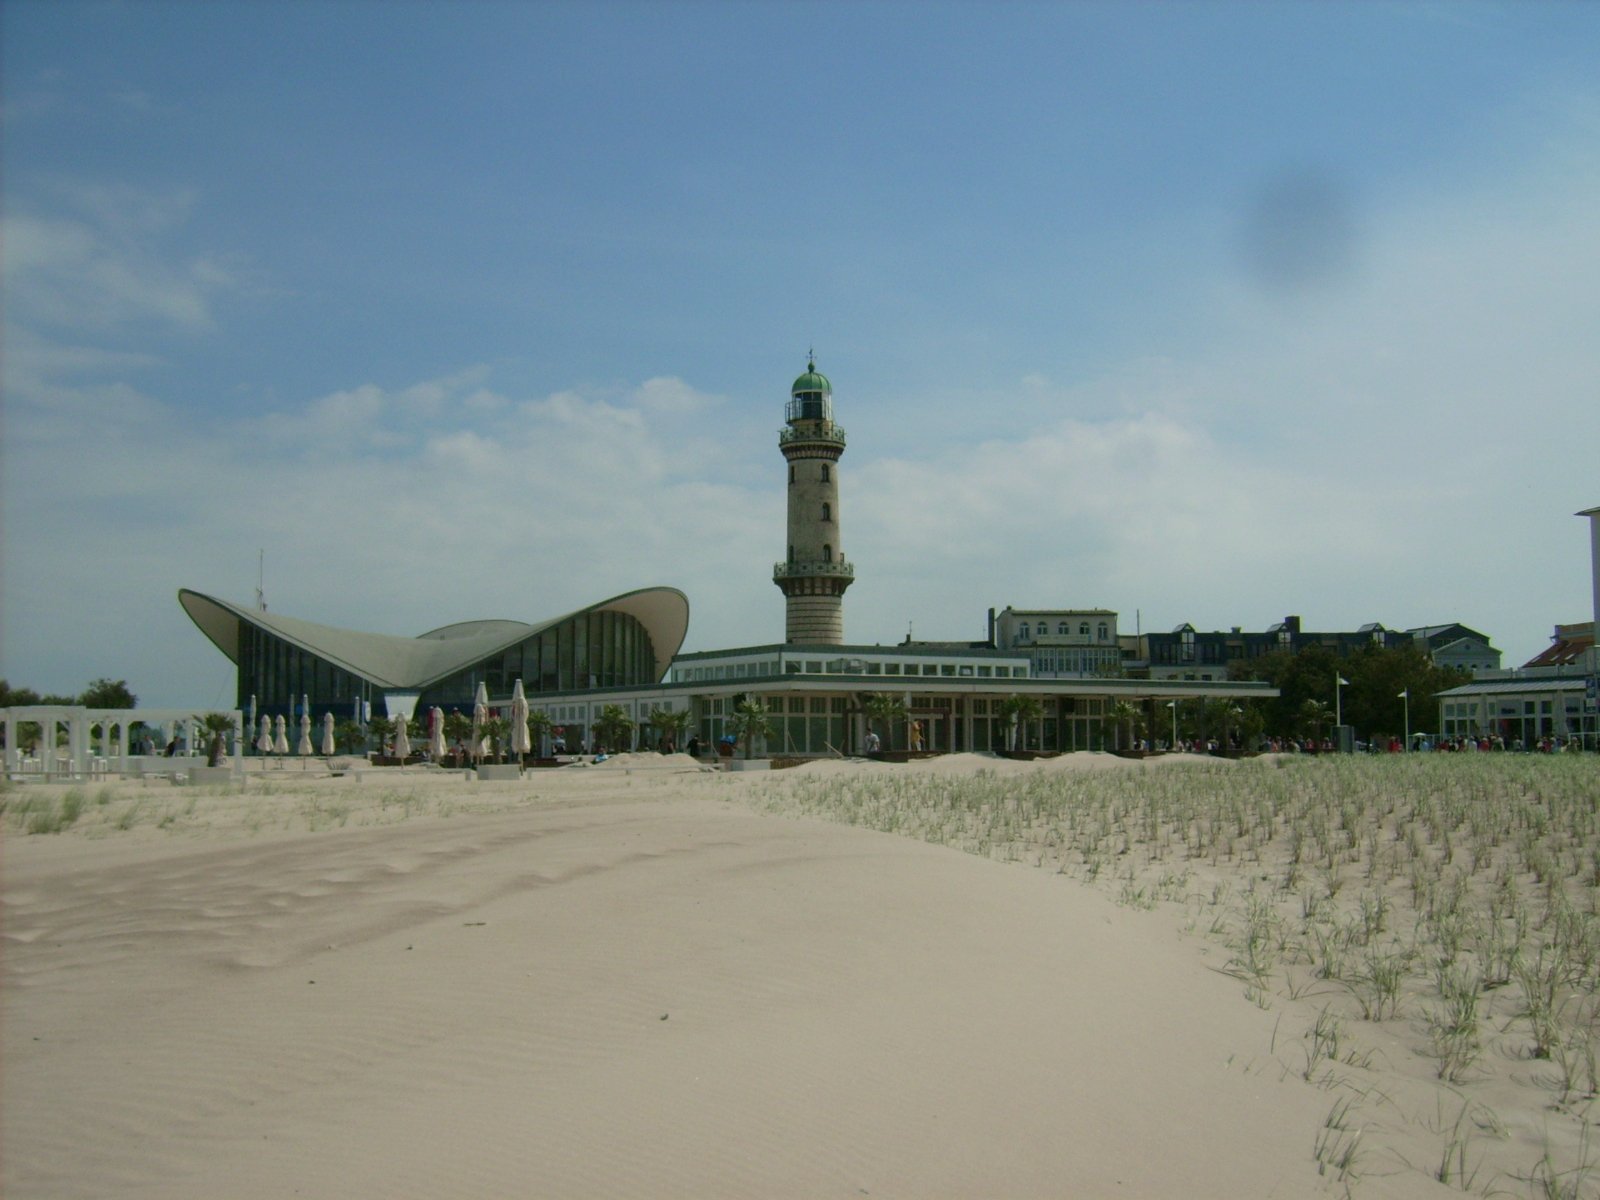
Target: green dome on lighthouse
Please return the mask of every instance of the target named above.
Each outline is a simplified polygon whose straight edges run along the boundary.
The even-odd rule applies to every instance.
[[[802,393],[822,393],[831,394],[831,384],[826,376],[816,371],[814,360],[808,361],[807,371],[796,379],[793,384],[791,390],[791,395],[798,395]]]

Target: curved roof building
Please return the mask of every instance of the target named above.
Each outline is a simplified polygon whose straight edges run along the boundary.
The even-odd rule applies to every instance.
[[[530,693],[647,686],[660,682],[686,636],[689,612],[687,596],[674,588],[648,588],[631,592],[538,624],[509,620],[480,620],[447,625],[413,638],[342,629],[269,613],[182,588],[178,601],[197,626],[238,667],[238,704],[245,709],[254,696],[258,712],[294,711],[300,696],[308,696],[312,711],[349,712],[353,701],[371,702],[387,696],[443,707],[470,705],[479,683],[486,685],[492,701],[507,698],[519,678]]]

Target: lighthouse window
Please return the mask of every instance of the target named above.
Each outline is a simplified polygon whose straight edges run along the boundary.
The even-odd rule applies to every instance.
[[[822,482],[826,482],[830,481],[830,468],[828,464],[823,464],[821,467],[821,473],[820,478]]]
[[[824,562],[831,563],[833,560],[833,554],[831,544],[824,544],[823,549],[823,558]]]
[[[831,505],[825,501],[822,505],[822,516],[821,518],[823,522],[831,522]]]
[[[789,469],[789,483],[791,484],[795,483],[795,468],[791,465]]]

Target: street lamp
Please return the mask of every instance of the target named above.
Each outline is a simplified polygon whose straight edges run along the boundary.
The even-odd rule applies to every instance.
[[[1342,726],[1342,686],[1349,686],[1349,681],[1343,679],[1341,675],[1336,671],[1335,685],[1336,703],[1336,726]]]
[[[1398,697],[1404,701],[1404,713],[1405,735],[1403,747],[1403,752],[1409,752],[1410,748],[1409,717],[1409,688],[1401,692]]]
[[[1171,750],[1176,753],[1178,747],[1177,726],[1177,710],[1178,700],[1172,700],[1165,705],[1172,711],[1172,727]]]

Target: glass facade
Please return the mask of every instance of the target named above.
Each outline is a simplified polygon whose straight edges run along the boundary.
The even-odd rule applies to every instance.
[[[417,707],[463,708],[472,705],[479,682],[485,685],[492,703],[507,704],[517,678],[523,680],[527,694],[647,685],[657,682],[655,649],[644,626],[629,614],[603,611],[580,614],[545,629],[489,657],[473,663],[423,689]],[[240,622],[237,705],[248,712],[251,695],[255,695],[258,712],[292,714],[302,695],[309,697],[313,717],[330,710],[339,716],[353,716],[355,700],[371,701],[377,712],[384,689],[253,624]]]
[[[253,695],[258,714],[296,716],[301,696],[308,696],[313,717],[330,710],[340,717],[354,717],[356,700],[371,700],[375,692],[367,681],[250,623],[241,622],[239,632],[236,707],[248,714]]]
[[[485,684],[492,703],[507,701],[519,677],[528,695],[656,684],[655,648],[644,626],[634,616],[609,610],[578,614],[521,641],[499,655],[473,664],[425,688],[419,702],[421,706],[459,707],[471,705],[479,681]]]

